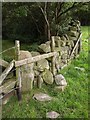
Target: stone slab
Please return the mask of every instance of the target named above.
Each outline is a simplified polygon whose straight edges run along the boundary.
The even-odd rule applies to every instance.
[[[53,111],[46,113],[46,118],[58,118],[60,114],[54,111]]]
[[[53,77],[53,73],[52,75],[51,71],[46,69],[42,74],[42,77],[45,83],[49,84],[53,84],[54,80]]]
[[[52,99],[53,98],[48,95],[44,93],[36,93],[35,95],[34,93],[33,99],[35,99],[41,102],[47,101],[51,101]]]
[[[67,83],[63,75],[61,74],[59,74],[55,76],[55,80],[56,84],[62,86],[66,86],[67,84]]]

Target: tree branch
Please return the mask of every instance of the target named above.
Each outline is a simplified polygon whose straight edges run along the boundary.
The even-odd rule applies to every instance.
[[[58,15],[58,18],[64,14],[72,9],[78,8],[79,7],[83,5],[87,5],[85,3],[81,3],[81,2],[77,4],[77,2],[74,2],[72,6],[67,9]]]
[[[55,5],[55,9],[54,14],[52,18],[53,20],[55,17],[55,23],[57,23],[57,18],[60,13],[62,6],[64,3],[65,2],[56,2]]]
[[[62,8],[63,4],[66,4],[63,2],[59,2],[59,7],[57,15],[59,16],[60,13]]]
[[[57,18],[58,18],[62,15],[74,8],[76,3],[74,1],[73,5],[61,13],[59,14]]]
[[[42,7],[41,7],[37,2],[38,6],[43,14],[46,22],[47,24],[48,27],[49,25],[49,23],[47,17],[46,11],[44,11]],[[45,9],[47,6],[47,2],[45,2]]]

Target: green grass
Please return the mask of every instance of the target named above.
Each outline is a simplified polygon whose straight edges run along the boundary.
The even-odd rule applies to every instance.
[[[9,102],[5,105],[3,106],[3,110],[2,112],[3,118],[45,118],[46,114],[46,112],[51,111],[55,111],[59,113],[61,118],[88,118],[88,38],[88,27],[82,27],[82,42],[83,48],[81,52],[79,57],[71,62],[71,64],[67,66],[67,67],[60,71],[65,77],[67,81],[68,85],[65,90],[64,92],[59,92],[54,90],[54,88],[55,84],[51,85],[43,85],[41,89],[33,89],[30,93],[24,94],[23,93],[23,98],[21,103],[18,102],[16,97],[15,96],[11,98]],[[53,100],[50,102],[40,102],[33,100],[32,96],[33,96],[34,93],[38,92],[41,91],[48,94],[53,97]],[[76,70],[74,67],[78,67],[77,66],[85,69],[85,71]],[[28,48],[27,46],[24,48]]]

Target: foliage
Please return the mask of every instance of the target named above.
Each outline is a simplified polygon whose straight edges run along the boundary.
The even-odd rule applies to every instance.
[[[88,79],[87,77],[89,73],[88,72],[88,38],[88,27],[82,27],[82,43],[83,47],[79,57],[76,59],[72,61],[72,63],[62,70],[59,72],[64,75],[67,81],[68,85],[64,92],[59,92],[54,90],[54,88],[55,84],[51,85],[43,85],[41,89],[34,88],[30,93],[24,94],[23,95],[23,99],[21,103],[18,102],[16,97],[12,97],[9,102],[5,105],[3,107],[2,115],[4,119],[9,118],[45,118],[46,114],[46,112],[54,110],[55,111],[59,113],[60,113],[60,118],[81,118],[83,119],[88,118]],[[34,93],[38,92],[40,91],[46,93],[55,98],[50,102],[39,102],[33,99],[32,97]],[[74,67],[81,67],[85,69],[85,71],[76,70]],[[8,44],[9,46],[9,41]],[[24,48],[24,43],[23,46]],[[26,49],[26,46],[25,47]]]
[[[73,15],[74,20],[76,18],[80,20],[81,21],[81,25],[90,25],[90,19],[89,15],[90,17],[90,12],[89,7],[90,9],[90,4],[86,5],[82,7],[81,6],[78,10],[77,8],[73,14]],[[82,15],[82,13],[83,13],[83,14]]]
[[[67,30],[68,24],[71,20],[73,18],[75,18],[76,20],[77,16],[82,23],[86,22],[85,23],[86,25],[87,21],[84,16],[86,15],[88,16],[90,12],[89,13],[88,7],[88,3],[68,2],[49,2],[45,3],[43,2],[39,3],[34,2],[30,3],[24,2],[7,2],[5,3],[1,3],[3,4],[2,13],[3,11],[2,17],[3,15],[3,24],[2,22],[3,27],[2,29],[3,39],[11,39],[13,40],[18,39],[21,41],[26,43],[29,42],[42,41],[40,42],[47,41],[48,38],[50,41],[50,35],[60,35],[66,31]],[[82,14],[83,11],[83,16]],[[65,27],[66,25],[67,27]]]

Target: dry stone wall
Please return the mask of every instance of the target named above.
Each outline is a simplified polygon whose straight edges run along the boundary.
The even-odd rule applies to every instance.
[[[55,60],[56,74],[57,74],[59,70],[71,60],[71,57],[74,57],[78,55],[80,51],[80,43],[79,43],[77,48],[74,53],[73,56],[70,56],[73,49],[78,39],[79,34],[81,33],[80,27],[80,23],[79,21],[75,21],[70,24],[72,25],[69,25],[69,29],[68,29],[67,33],[61,36],[54,36],[55,42],[55,51],[58,53],[56,58]],[[56,76],[57,77],[53,76],[53,75],[51,71],[51,58],[47,58],[49,59],[44,59],[39,61],[32,64],[26,65],[21,67],[21,71],[25,71],[23,72],[22,73],[22,81],[25,81],[23,82],[22,82],[22,89],[25,90],[26,89],[23,89],[24,88],[26,88],[28,91],[29,89],[32,81],[34,86],[38,86],[40,88],[43,83],[44,82],[51,85],[55,81],[57,85],[57,81],[58,82],[62,83],[61,82],[54,79],[58,77]],[[22,54],[21,57],[22,59],[25,59],[27,57],[32,57],[42,54],[51,52],[51,46],[50,48],[51,42],[49,41],[46,42],[38,46],[38,50],[37,52],[31,51],[30,53],[21,51]],[[23,56],[23,52],[24,53],[24,57],[22,57]],[[27,55],[25,58],[25,54],[27,54]],[[66,82],[64,82],[65,84],[66,86]],[[59,75],[58,78],[60,77]],[[32,89],[32,86],[31,87]]]

